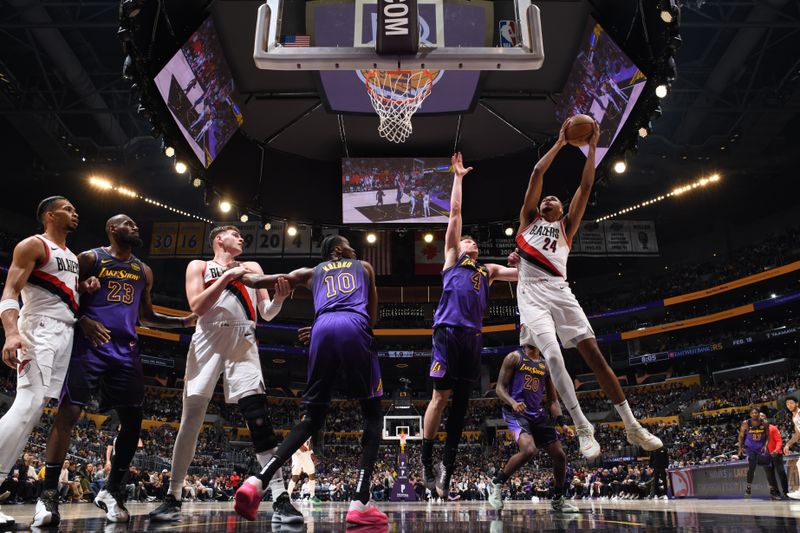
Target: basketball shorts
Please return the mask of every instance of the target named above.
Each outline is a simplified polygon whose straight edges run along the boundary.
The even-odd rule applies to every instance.
[[[292,457],[291,476],[299,476],[303,473],[308,474],[315,474],[315,467],[310,453],[302,453]]]
[[[82,406],[87,405],[93,395],[100,392],[100,410],[104,411],[119,407],[141,407],[144,399],[144,379],[141,359],[135,342],[122,345],[113,341],[98,347],[92,347],[81,331],[77,332],[66,380],[60,401]]]
[[[373,340],[367,319],[360,314],[349,312],[329,312],[318,315],[313,325],[310,347],[306,389],[304,393],[304,402],[310,404],[326,404],[330,402],[333,390],[338,384],[347,396],[353,399],[368,399],[383,396],[383,388],[379,363],[377,354],[372,347]]]
[[[521,338],[519,343],[535,345],[529,334],[540,335],[550,332],[557,334],[562,345],[566,348],[574,348],[579,342],[594,337],[594,332],[585,314],[566,281],[553,278],[544,278],[536,280],[518,282],[517,292],[520,315],[520,322],[525,325],[524,331],[528,332],[527,338]]]
[[[226,403],[236,403],[243,397],[252,393],[262,393],[266,392],[259,356],[254,323],[250,321],[222,321],[208,325],[204,325],[202,330],[197,329],[192,338],[186,364],[184,391],[185,396],[200,396],[210,399],[213,395],[218,379],[222,376]]]
[[[45,398],[59,398],[67,373],[73,345],[74,325],[42,315],[22,315],[18,320],[18,327],[21,337],[28,347],[27,354],[19,353],[18,358],[23,362],[18,366],[17,383],[17,388],[39,386],[45,388]]]
[[[437,326],[433,333],[433,348],[431,365],[429,374],[434,380],[434,387],[438,390],[449,390],[453,388],[455,381],[477,382],[480,375],[480,359],[482,347],[482,332],[465,328],[448,326]]]
[[[527,416],[523,414],[515,413],[503,407],[502,412],[503,418],[514,437],[514,441],[518,443],[521,433],[528,433],[532,437],[537,448],[542,449],[559,440],[559,435],[550,421],[544,418],[537,417],[535,418]]]

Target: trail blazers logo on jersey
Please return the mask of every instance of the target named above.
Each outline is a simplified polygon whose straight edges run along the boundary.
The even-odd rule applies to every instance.
[[[528,235],[549,237],[553,239],[560,239],[560,228],[555,226],[544,226],[534,225],[528,233]]]
[[[79,263],[68,258],[55,257],[55,258],[58,271],[68,272],[77,274],[79,271]]]

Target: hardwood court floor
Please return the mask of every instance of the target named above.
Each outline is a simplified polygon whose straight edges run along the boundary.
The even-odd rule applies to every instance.
[[[232,503],[183,503],[183,520],[176,523],[151,523],[146,515],[156,504],[130,504],[131,522],[127,524],[109,524],[100,510],[89,504],[64,504],[60,506],[62,519],[58,532],[104,532],[111,533],[157,531],[181,533],[188,532],[302,532],[313,533],[350,531],[361,533],[405,532],[458,533],[485,532],[578,531],[592,529],[613,530],[631,530],[645,528],[649,531],[696,530],[759,531],[800,531],[800,502],[752,500],[595,501],[574,501],[581,511],[578,515],[555,515],[549,511],[549,502],[508,502],[500,515],[484,502],[385,504],[378,506],[391,517],[389,527],[368,528],[362,527],[348,528],[344,522],[347,507],[345,503],[298,504],[306,518],[305,524],[289,526],[271,523],[271,507],[264,503],[257,522],[249,522],[240,518],[233,512]],[[18,522],[15,531],[30,531],[29,523],[34,510],[32,505],[2,506],[2,511],[15,517]],[[35,531],[57,531],[53,528]]]

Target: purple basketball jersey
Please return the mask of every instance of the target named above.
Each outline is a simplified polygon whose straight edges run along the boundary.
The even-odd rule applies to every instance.
[[[441,325],[465,328],[476,331],[481,331],[483,316],[488,303],[489,285],[488,269],[483,265],[471,259],[466,254],[459,257],[454,265],[442,272],[443,284],[443,292],[434,317],[434,328]]]
[[[547,414],[542,406],[542,401],[547,373],[546,365],[543,359],[533,360],[523,353],[518,351],[520,358],[509,391],[510,396],[517,402],[522,402],[527,406],[523,414],[529,418],[546,418]]]
[[[751,451],[758,452],[762,450],[766,441],[767,429],[765,424],[761,423],[757,426],[753,426],[751,418],[747,420],[748,428],[745,434],[744,446],[746,450]]]
[[[80,301],[80,314],[102,323],[110,332],[111,341],[99,347],[93,348],[93,351],[114,357],[128,357],[131,351],[135,351],[138,339],[136,329],[141,295],[146,288],[146,281],[143,263],[133,255],[128,261],[122,261],[113,257],[103,248],[93,249],[96,257],[95,264],[90,274],[100,280],[100,289],[94,293],[82,295]],[[89,343],[80,333],[76,338],[76,345]]]
[[[359,259],[342,259],[326,261],[315,267],[313,278],[313,293],[316,316],[330,312],[350,312],[359,314],[369,320],[368,304],[369,298],[369,275]]]

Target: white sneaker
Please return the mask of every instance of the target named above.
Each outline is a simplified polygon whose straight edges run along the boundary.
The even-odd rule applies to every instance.
[[[0,526],[14,526],[15,524],[15,519],[12,517],[1,512],[0,513]]]
[[[798,491],[793,491],[786,494],[787,497],[794,500],[800,500],[800,490],[796,490]]]
[[[502,484],[498,483],[493,483],[489,493],[488,501],[493,508],[497,510],[502,510],[504,505],[502,498]]]
[[[569,514],[574,513],[579,513],[580,511],[577,507],[567,501],[562,497],[560,498],[554,498],[551,503],[551,510],[556,513],[565,513]]]
[[[48,526],[55,527],[60,523],[60,516],[58,506],[58,502],[59,496],[57,491],[52,489],[43,490],[41,495],[37,501],[35,508],[35,513],[32,521],[31,526],[38,527]]]
[[[627,440],[630,444],[639,446],[647,451],[655,451],[663,446],[662,440],[652,434],[646,429],[639,425],[639,426],[628,428],[626,430]]]
[[[94,504],[99,508],[106,512],[107,519],[111,522],[128,522],[130,518],[129,513],[125,506],[123,497],[119,494],[113,495],[105,489],[102,489],[94,500]]]
[[[591,460],[595,459],[601,454],[601,449],[599,444],[594,437],[594,427],[591,425],[586,425],[584,426],[576,426],[576,432],[578,437],[580,450],[582,454],[586,459]]]
[[[667,501],[665,500],[669,500],[669,497],[667,495],[663,495],[661,498],[661,499]],[[798,499],[800,499],[799,497]]]

